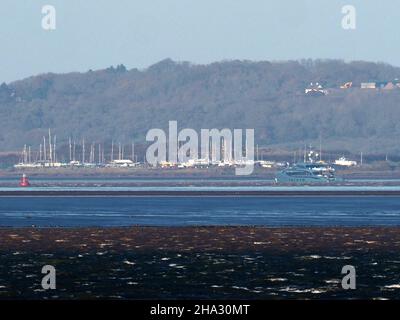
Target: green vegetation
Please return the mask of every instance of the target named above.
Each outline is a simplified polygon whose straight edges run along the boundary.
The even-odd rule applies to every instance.
[[[397,142],[400,135],[400,89],[378,91],[359,88],[361,82],[392,80],[400,76],[400,69],[388,65],[363,62],[346,63],[334,60],[322,61],[255,62],[243,61],[218,62],[207,65],[194,65],[164,60],[144,70],[128,70],[122,65],[103,70],[64,74],[44,74],[0,86],[0,151],[20,150],[24,144],[31,144],[37,149],[49,126],[57,136],[58,145],[67,143],[69,135],[77,140],[84,137],[87,142],[108,142],[112,139],[128,143],[134,138],[137,143],[144,143],[147,130],[155,127],[166,128],[169,120],[177,120],[180,127],[203,128],[256,128],[256,143],[270,147],[299,149],[306,143],[318,143],[321,135],[325,149],[389,153],[399,153],[400,146]],[[326,96],[313,97],[304,95],[304,90],[310,82],[320,82],[331,92]],[[339,89],[341,84],[353,81],[353,89]]]

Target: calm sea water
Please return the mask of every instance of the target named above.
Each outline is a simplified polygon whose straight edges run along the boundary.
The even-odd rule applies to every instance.
[[[158,226],[219,225],[250,225],[283,226],[361,226],[382,225],[391,226],[400,225],[400,197],[269,197],[263,198],[255,197],[108,197],[4,197],[0,199],[0,227],[11,226],[21,227],[35,225],[41,227],[59,226],[66,227],[101,226],[128,226],[135,225]]]

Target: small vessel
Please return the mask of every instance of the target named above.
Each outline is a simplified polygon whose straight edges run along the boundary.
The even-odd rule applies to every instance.
[[[304,157],[304,162],[300,163],[296,163],[289,167],[278,172],[275,179],[276,183],[294,183],[298,184],[319,183],[326,183],[333,182],[338,180],[335,176],[335,170],[333,167],[321,160],[321,155],[312,151],[310,146],[310,150],[308,155],[305,150]]]
[[[21,187],[29,187],[30,185],[28,178],[25,174],[23,174],[20,180],[19,185]]]
[[[352,167],[357,165],[357,162],[355,161],[349,160],[344,157],[340,157],[339,159],[335,160],[334,164],[338,166],[347,167]]]
[[[337,180],[335,176],[335,169],[325,163],[321,162],[316,163],[310,162],[306,162],[304,163],[297,163],[290,167],[278,172],[275,179],[276,182],[287,183],[299,183],[303,184],[312,183],[326,183],[333,182]]]

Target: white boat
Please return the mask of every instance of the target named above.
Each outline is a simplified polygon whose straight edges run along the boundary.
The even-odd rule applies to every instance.
[[[340,157],[340,158],[334,161],[334,164],[337,166],[339,166],[350,167],[358,165],[356,161],[349,160],[344,157]]]

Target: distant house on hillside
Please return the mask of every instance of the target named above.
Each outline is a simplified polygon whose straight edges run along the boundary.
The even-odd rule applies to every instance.
[[[353,83],[354,82],[347,82],[340,86],[341,89],[348,89],[352,87]]]
[[[385,89],[389,84],[389,88],[392,84],[392,82],[382,81],[380,82],[376,82],[376,88],[379,89]]]
[[[361,89],[375,89],[377,88],[376,83],[377,82],[367,82],[365,83],[361,83]]]
[[[382,88],[384,90],[392,90],[397,88],[397,87],[393,82],[389,82],[385,84]]]
[[[328,94],[327,90],[324,89],[322,85],[317,82],[318,83],[310,83],[310,84],[305,90],[305,94],[309,95],[318,96],[323,96]]]
[[[395,79],[395,80],[388,82],[382,87],[382,89],[387,90],[391,90],[400,88],[400,81],[399,79]]]
[[[361,89],[372,89],[387,90],[391,90],[395,89],[400,88],[400,81],[397,79],[396,79],[392,81],[387,81],[371,82],[361,83]]]

